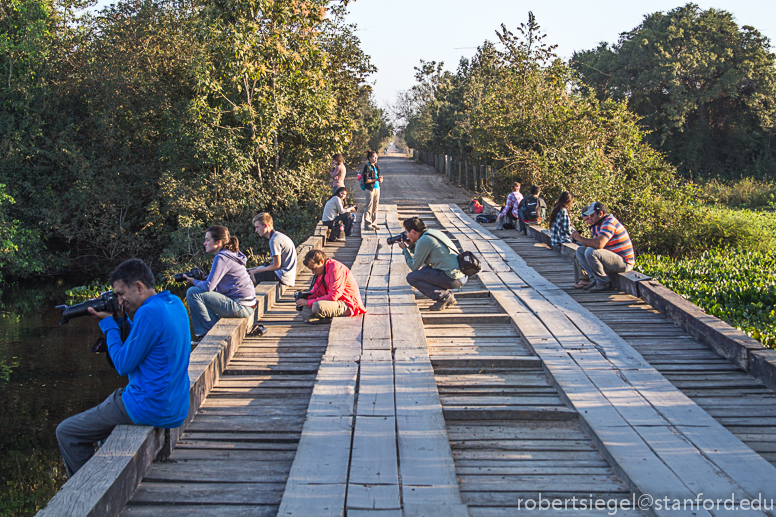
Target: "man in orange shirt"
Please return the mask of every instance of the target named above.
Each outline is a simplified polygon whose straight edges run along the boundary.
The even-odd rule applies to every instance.
[[[592,232],[592,239],[584,238],[576,229],[571,235],[573,240],[580,244],[576,251],[576,257],[581,267],[592,276],[590,284],[584,288],[594,292],[612,290],[611,279],[607,273],[617,273],[631,271],[635,262],[635,256],[633,246],[627,230],[613,215],[606,213],[606,206],[598,202],[593,202],[582,213],[588,218]]]
[[[310,250],[306,255],[303,262],[306,267],[312,271],[315,276],[309,294],[306,298],[299,297],[296,301],[296,306],[302,308],[303,317],[311,324],[322,324],[329,323],[333,317],[350,316],[356,316],[366,312],[360,294],[359,288],[350,270],[341,262],[328,258],[322,250]]]

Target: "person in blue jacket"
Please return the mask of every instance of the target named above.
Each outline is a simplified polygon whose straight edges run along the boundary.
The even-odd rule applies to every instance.
[[[191,314],[193,330],[197,340],[207,333],[220,318],[246,318],[252,316],[256,305],[255,288],[246,267],[247,257],[240,251],[238,238],[231,235],[225,226],[212,226],[205,232],[204,247],[206,252],[215,255],[209,275],[205,280],[197,280],[184,275],[190,287],[187,292],[187,300]]]
[[[56,435],[68,475],[72,477],[94,455],[94,443],[107,439],[116,425],[148,425],[161,428],[176,428],[182,424],[189,412],[189,378],[190,334],[187,311],[181,300],[167,291],[155,293],[153,273],[145,263],[138,259],[129,259],[118,266],[111,274],[109,280],[121,306],[120,317],[126,312],[130,315],[130,331],[125,341],[121,340],[119,326],[111,313],[98,312],[89,307],[89,312],[100,320],[99,326],[105,335],[108,352],[117,372],[128,377],[128,386],[116,390],[98,406],[66,419],[57,427]]]

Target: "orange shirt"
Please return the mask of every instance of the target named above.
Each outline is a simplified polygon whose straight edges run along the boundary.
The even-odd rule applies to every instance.
[[[333,259],[326,259],[324,274],[317,277],[307,301],[310,308],[317,301],[343,301],[350,310],[353,317],[367,312],[362,302],[359,288],[350,270],[342,263]]]

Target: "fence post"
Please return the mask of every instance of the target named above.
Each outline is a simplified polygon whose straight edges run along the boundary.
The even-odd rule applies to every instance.
[[[478,171],[479,165],[477,164],[473,164],[473,168],[472,169],[473,173],[473,177],[474,191],[477,191],[478,187]]]
[[[468,177],[468,160],[464,160],[464,168],[463,166],[464,172],[465,187],[467,191],[469,182]]]
[[[462,177],[461,162],[460,157],[459,155],[458,164],[458,185],[461,185],[462,183]]]

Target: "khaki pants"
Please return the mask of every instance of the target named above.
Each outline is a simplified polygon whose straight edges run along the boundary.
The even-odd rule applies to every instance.
[[[305,320],[311,317],[326,318],[331,318],[349,315],[350,311],[346,304],[342,301],[328,301],[323,300],[314,302],[312,308],[305,306],[302,311],[302,315]]]
[[[365,195],[364,222],[365,228],[367,228],[374,224],[376,220],[376,216],[380,195],[380,189],[375,189],[373,190],[365,190]]]

